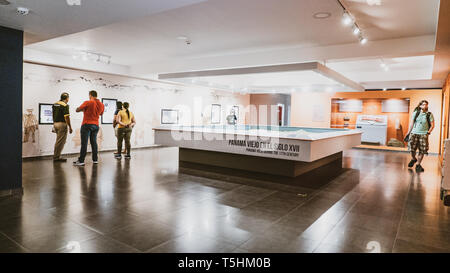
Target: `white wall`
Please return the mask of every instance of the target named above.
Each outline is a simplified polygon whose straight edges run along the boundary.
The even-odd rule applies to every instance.
[[[88,91],[96,90],[100,98],[111,98],[130,102],[130,109],[136,116],[137,124],[132,135],[131,147],[146,147],[154,144],[154,136],[152,128],[160,125],[160,116],[161,108],[175,108],[182,109],[180,123],[187,124],[209,124],[211,112],[210,104],[222,104],[222,122],[225,123],[226,111],[233,105],[240,105],[242,110],[249,105],[249,95],[244,95],[220,92],[204,88],[182,86],[98,73],[80,71],[33,64],[24,63],[23,100],[24,115],[29,108],[33,109],[33,113],[38,117],[39,113],[38,103],[53,103],[59,100],[61,92],[67,92],[71,95],[69,102],[74,133],[68,137],[63,153],[79,153],[79,130],[83,116],[83,113],[75,113],[75,109],[84,101],[88,99]],[[23,144],[23,157],[29,157],[49,155],[53,154],[53,148],[56,136],[51,131],[52,125],[40,125],[35,135],[36,139],[34,144],[29,137],[29,141]],[[101,130],[99,134],[99,150],[107,150],[116,148],[116,141],[112,125],[100,124]],[[246,123],[246,118],[242,115],[239,123]]]

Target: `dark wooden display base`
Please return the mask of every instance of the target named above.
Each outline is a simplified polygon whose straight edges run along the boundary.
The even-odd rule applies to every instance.
[[[291,185],[313,188],[317,188],[326,184],[332,179],[336,177],[344,171],[342,167],[342,152],[311,162],[303,162],[261,157],[209,151],[181,148],[179,150],[179,167],[182,172],[194,175],[199,175],[214,178],[220,178],[217,174],[227,177],[240,178],[266,181]]]

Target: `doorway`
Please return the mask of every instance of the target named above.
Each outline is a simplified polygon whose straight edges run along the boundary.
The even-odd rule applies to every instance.
[[[280,126],[285,126],[284,117],[285,119],[285,105],[280,103],[278,104],[277,105],[277,125]]]

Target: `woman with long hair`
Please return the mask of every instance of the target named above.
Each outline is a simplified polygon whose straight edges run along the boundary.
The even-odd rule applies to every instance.
[[[129,159],[131,158],[130,154],[131,146],[130,140],[133,127],[135,126],[136,122],[134,115],[129,109],[129,103],[124,101],[123,106],[123,110],[119,111],[117,116],[118,128],[117,154],[115,156],[117,159],[121,159],[121,155],[122,143],[125,139],[126,154],[124,159]]]
[[[117,101],[116,104],[116,108],[113,119],[113,126],[115,133],[116,138],[118,138],[118,113],[123,109],[123,105],[121,101]],[[126,154],[126,149],[124,149],[123,153]],[[115,152],[114,152],[115,155],[119,153]]]

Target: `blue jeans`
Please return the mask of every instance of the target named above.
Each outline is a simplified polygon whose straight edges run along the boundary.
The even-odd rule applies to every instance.
[[[97,161],[98,159],[98,154],[97,135],[99,131],[99,126],[92,124],[85,124],[83,125],[82,125],[80,130],[81,140],[81,148],[80,153],[79,162],[84,162],[86,156],[87,150],[88,141],[89,139],[91,144],[92,150],[92,157],[93,161]]]

